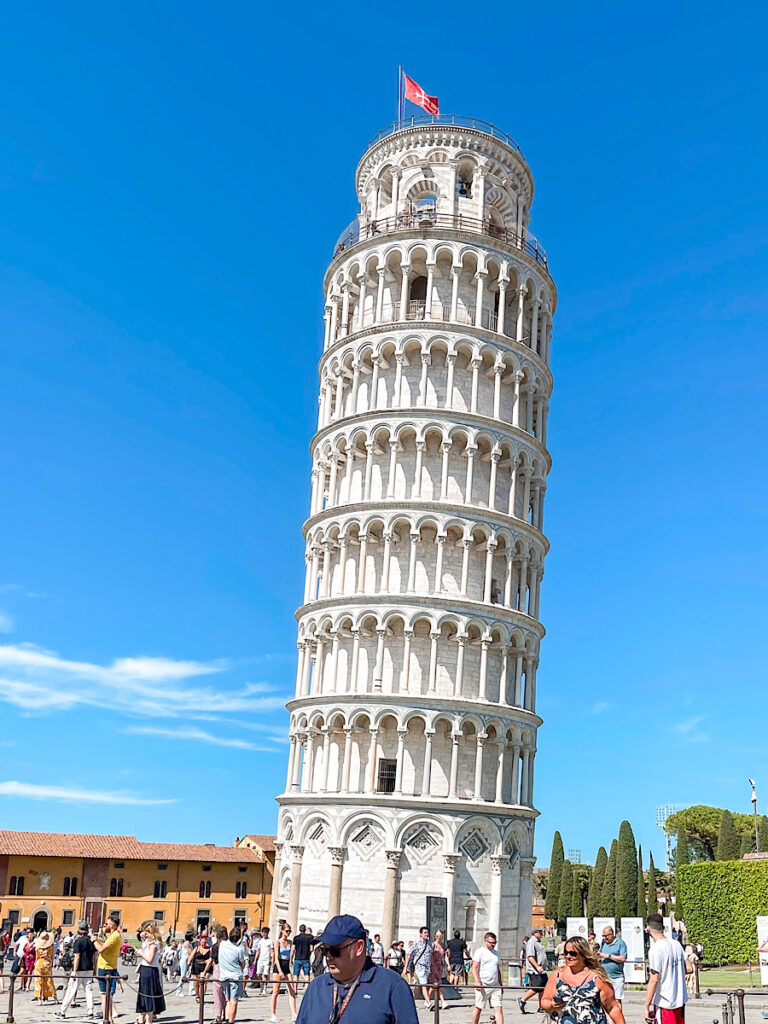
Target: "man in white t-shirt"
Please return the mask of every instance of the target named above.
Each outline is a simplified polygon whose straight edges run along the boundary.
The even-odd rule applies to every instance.
[[[496,949],[497,937],[491,931],[485,933],[483,946],[478,947],[472,957],[472,971],[476,989],[472,1020],[472,1024],[479,1024],[481,1011],[488,1005],[494,1010],[496,1024],[503,1024],[502,993],[502,978],[499,953]]]
[[[379,966],[385,966],[385,961],[384,948],[379,934],[375,934],[373,942],[371,947],[370,956],[373,963]]]
[[[688,998],[685,976],[688,968],[683,949],[679,942],[670,940],[665,937],[662,915],[650,914],[646,923],[652,941],[649,953],[650,978],[647,988],[645,1003],[645,1018],[649,1018],[651,1006],[656,1006],[659,1010],[660,1024],[683,1024],[685,1013],[685,1005]]]
[[[274,947],[274,941],[269,936],[270,928],[265,926],[261,930],[261,937],[258,941],[257,946],[256,978],[261,984],[260,994],[265,997],[268,993],[268,982],[271,969],[272,951]]]

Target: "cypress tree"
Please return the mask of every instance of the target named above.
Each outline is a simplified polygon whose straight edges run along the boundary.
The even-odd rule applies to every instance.
[[[677,834],[677,840],[675,856],[675,867],[676,871],[681,865],[690,863],[690,856],[686,830],[680,829]]]
[[[564,856],[562,839],[559,831],[555,831],[553,841],[544,913],[546,919],[557,920]]]
[[[615,900],[616,905],[615,914],[616,918],[636,916],[637,909],[638,869],[636,844],[630,823],[625,820],[620,825],[616,863]]]
[[[739,859],[740,843],[738,834],[736,830],[731,813],[724,809],[721,819],[717,845],[717,860],[722,861]]]
[[[584,911],[583,902],[583,894],[581,886],[581,874],[578,867],[574,866],[572,895],[570,912],[570,916],[575,917],[581,917]]]
[[[607,854],[605,849],[602,845],[597,852],[595,864],[588,892],[587,907],[587,915],[590,921],[599,914],[600,900],[600,896],[604,881],[607,863]]]
[[[758,830],[759,848],[760,852],[768,852],[768,816],[762,815],[759,820]]]
[[[645,885],[642,862],[642,847],[638,844],[638,870],[637,893],[637,915],[641,917],[645,920],[646,914],[646,908]]]
[[[657,885],[656,872],[652,852],[649,859],[648,882],[648,894],[647,911],[648,915],[659,913],[659,907],[657,895]]]
[[[564,927],[566,922],[566,918],[571,914],[571,908],[573,885],[573,870],[570,860],[565,860],[562,867],[562,872],[557,917],[557,921],[558,927]]]
[[[755,839],[754,834],[750,832],[745,832],[741,835],[740,850],[740,858],[747,854],[754,852]]]
[[[611,844],[605,874],[603,886],[601,892],[599,904],[599,916],[615,916],[616,907],[615,902],[616,867],[617,845],[617,841],[614,839]]]

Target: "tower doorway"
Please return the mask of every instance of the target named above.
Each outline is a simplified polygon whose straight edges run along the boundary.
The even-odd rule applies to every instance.
[[[36,932],[50,929],[51,912],[45,909],[40,909],[35,912],[32,921],[32,927]]]

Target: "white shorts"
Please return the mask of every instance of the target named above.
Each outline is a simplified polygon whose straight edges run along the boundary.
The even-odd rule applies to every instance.
[[[418,964],[413,967],[417,982],[420,985],[426,985],[429,973],[429,966]]]
[[[256,974],[264,976],[268,976],[270,973],[270,963],[271,963],[269,959],[260,959],[257,963]]]
[[[619,1000],[623,999],[625,984],[625,980],[624,975],[620,977],[612,978],[609,979],[614,990],[615,999]]]
[[[475,1008],[482,1010],[488,1006],[493,1008],[502,1006],[502,990],[497,987],[487,987],[480,989],[475,988]]]

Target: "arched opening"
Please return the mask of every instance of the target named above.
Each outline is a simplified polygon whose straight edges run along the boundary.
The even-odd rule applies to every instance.
[[[46,909],[39,909],[34,914],[32,922],[32,926],[35,932],[46,930],[50,927],[51,917],[50,911]]]

